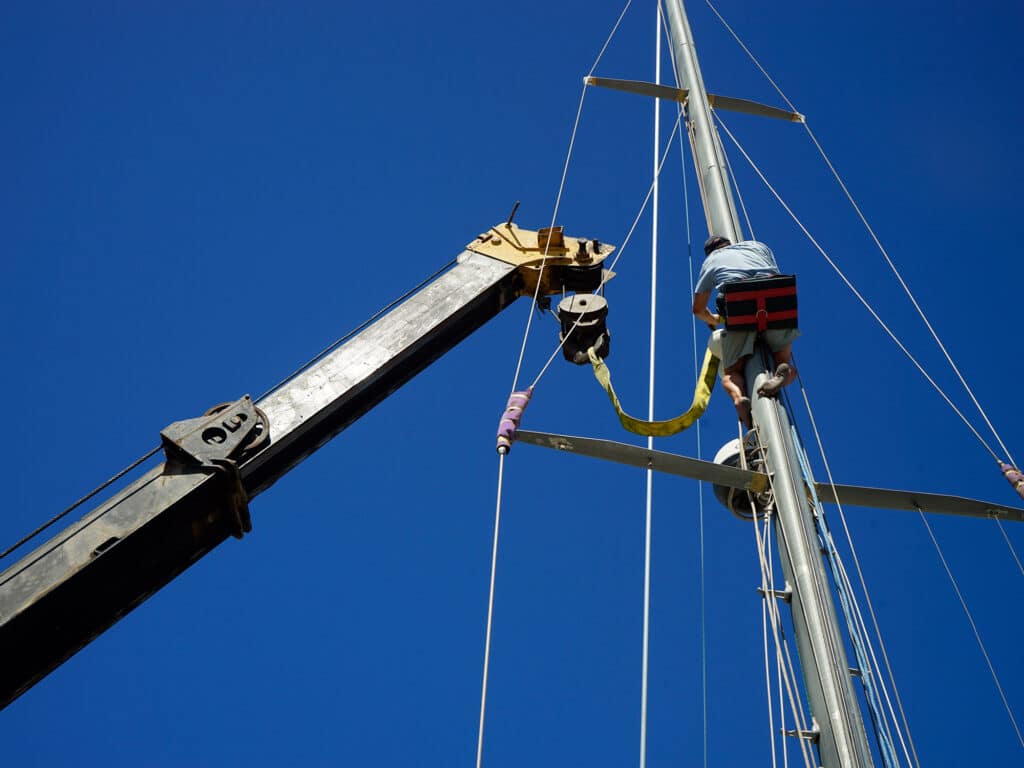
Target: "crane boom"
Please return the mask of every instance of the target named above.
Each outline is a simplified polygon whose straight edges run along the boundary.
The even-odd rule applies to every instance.
[[[466,248],[451,268],[365,329],[255,403],[246,397],[197,419],[174,423],[162,433],[167,459],[0,574],[0,655],[9,661],[0,666],[0,709],[16,698],[229,536],[240,537],[251,528],[247,502],[515,300],[541,283],[541,293],[594,289],[601,280],[601,258],[612,250],[596,241],[558,239],[558,251],[539,269],[538,234],[507,223],[492,228]]]

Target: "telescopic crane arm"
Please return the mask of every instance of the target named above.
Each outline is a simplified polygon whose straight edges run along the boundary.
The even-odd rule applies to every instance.
[[[255,403],[247,397],[215,408],[202,417],[174,423],[161,433],[166,460],[0,574],[0,709],[12,701],[229,536],[240,537],[251,528],[247,502],[522,295],[538,295],[596,289],[602,278],[602,260],[614,249],[598,242],[564,237],[560,228],[535,232],[521,229],[508,221],[488,230],[468,245],[451,268],[374,323]]]

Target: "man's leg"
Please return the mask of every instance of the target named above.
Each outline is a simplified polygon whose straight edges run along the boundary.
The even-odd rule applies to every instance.
[[[740,420],[748,429],[751,425],[750,414],[751,403],[745,392],[745,383],[744,368],[750,356],[744,356],[731,366],[725,369],[722,375],[723,387],[732,399]]]

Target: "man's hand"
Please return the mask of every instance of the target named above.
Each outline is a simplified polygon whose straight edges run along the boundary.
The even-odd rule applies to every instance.
[[[721,316],[711,313],[707,306],[708,301],[710,297],[710,292],[702,292],[694,295],[692,312],[699,319],[705,322],[712,331],[722,322]]]

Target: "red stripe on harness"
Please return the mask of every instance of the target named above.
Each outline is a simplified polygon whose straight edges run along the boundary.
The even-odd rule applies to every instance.
[[[729,292],[728,297],[729,302],[755,299],[759,299],[759,309],[763,303],[763,299],[784,296],[796,296],[796,286],[787,286],[785,287],[766,289],[761,289],[739,292]]]

